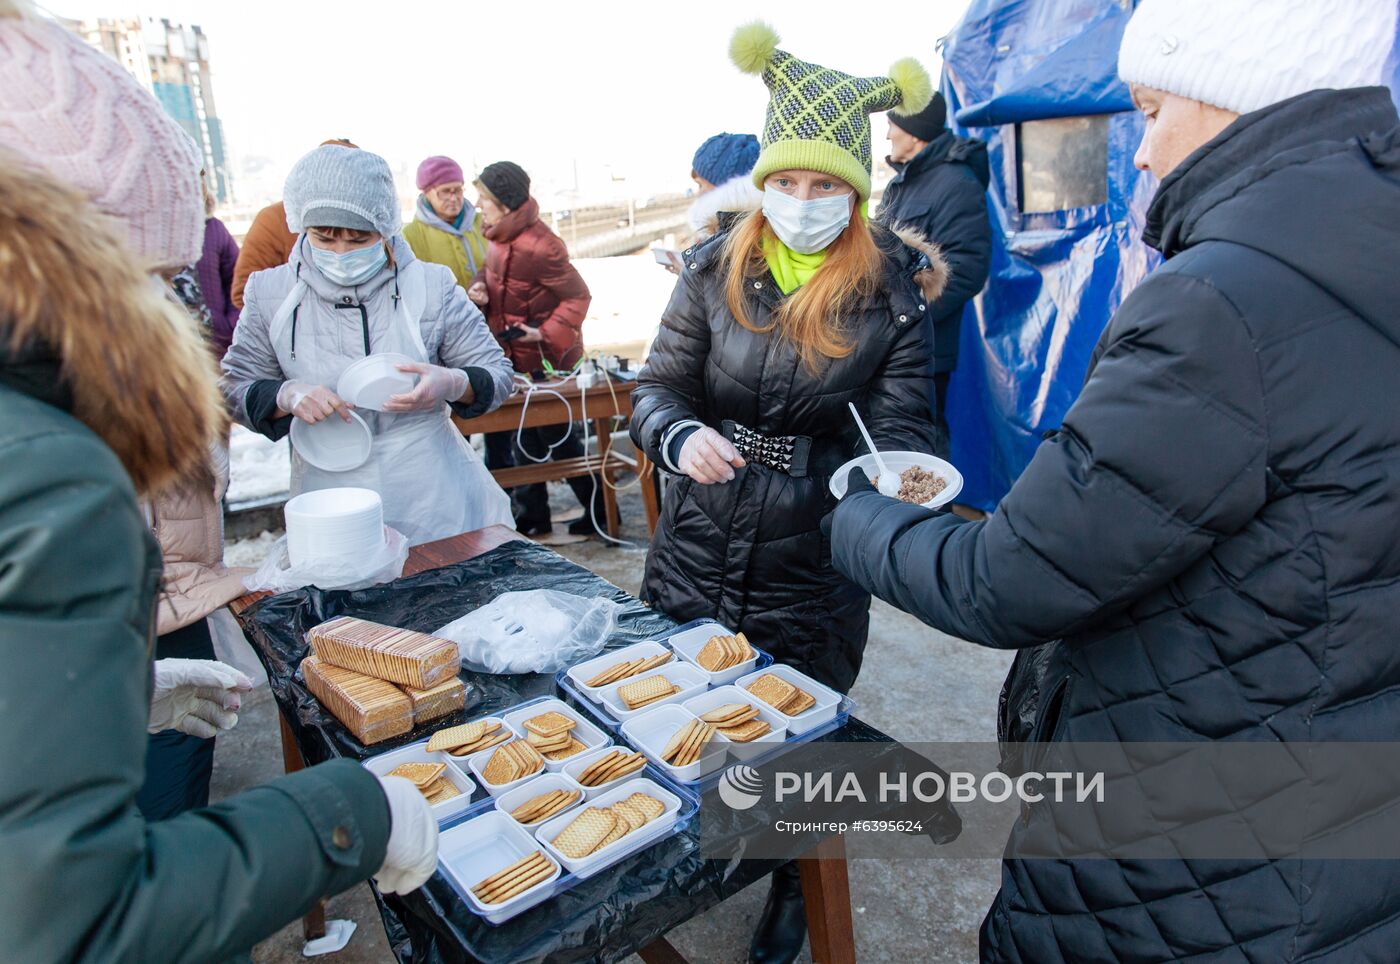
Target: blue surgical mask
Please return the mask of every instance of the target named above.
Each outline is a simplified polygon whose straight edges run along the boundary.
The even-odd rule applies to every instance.
[[[762,208],[765,218],[779,239],[791,249],[799,254],[812,254],[825,249],[839,236],[850,222],[850,195],[802,200],[771,187],[765,187]]]
[[[347,287],[352,287],[370,280],[387,263],[387,251],[384,243],[376,243],[368,247],[349,251],[342,254],[311,246],[314,263],[323,276],[335,284]]]

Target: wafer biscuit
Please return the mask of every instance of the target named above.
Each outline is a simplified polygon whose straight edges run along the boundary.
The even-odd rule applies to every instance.
[[[625,824],[624,834],[629,833],[643,825],[644,821],[639,813],[635,809],[626,807],[620,800],[609,807]]]
[[[644,659],[622,661],[607,668],[585,681],[585,685],[592,688],[604,686],[624,678],[634,672]]]
[[[482,770],[482,778],[493,785],[500,785],[513,782],[523,776],[520,763],[511,750],[513,743],[507,743],[493,752],[486,765]]]
[[[558,762],[580,753],[586,749],[586,745],[576,739],[571,737],[567,745],[560,749],[551,751],[541,751],[543,756],[551,762]]]
[[[577,725],[577,721],[557,711],[550,711],[523,721],[524,729],[543,737],[549,737],[568,731]]]
[[[422,633],[379,624],[349,616],[330,620],[312,628],[308,634],[315,654],[324,661],[357,672],[420,690],[430,690],[460,671],[460,654],[455,642]]]
[[[750,742],[768,733],[772,727],[765,721],[757,718],[753,718],[734,726],[720,727],[719,731],[730,741],[740,743]]]
[[[574,739],[567,730],[556,736],[548,737],[541,737],[533,733],[527,733],[526,738],[527,743],[537,749],[541,754],[561,749],[569,744]]]
[[[662,759],[669,762],[682,748],[696,726],[698,721],[689,721],[677,729],[665,745],[661,754]]]
[[[468,746],[479,741],[489,733],[498,729],[502,725],[496,720],[479,720],[473,722],[439,730],[432,734],[427,746],[429,752],[448,750],[463,746]]]
[[[413,727],[412,702],[402,691],[388,682],[325,663],[313,655],[302,660],[301,669],[307,688],[325,708],[350,730],[361,743],[368,745],[409,732]]]
[[[777,709],[785,702],[795,694],[796,688],[793,684],[782,678],[771,673],[767,673],[752,683],[748,685],[747,689],[751,694]]]
[[[503,902],[519,894],[545,879],[553,873],[554,866],[541,851],[536,851],[472,887],[473,892],[483,903],[492,904]]]
[[[635,803],[633,797],[638,795],[634,794],[633,796],[612,804],[611,809],[627,817],[632,830],[638,829],[646,824],[651,818],[646,811]]]
[[[601,850],[622,837],[630,831],[630,824],[622,815],[615,812],[609,808],[609,812],[613,813],[615,820],[614,826],[612,830],[595,848],[593,852]]]
[[[595,786],[600,786],[616,780],[642,769],[645,765],[647,759],[640,753],[624,754],[617,760],[594,777],[594,782],[588,785]]]
[[[644,793],[636,792],[625,799],[627,803],[638,808],[646,816],[648,821],[659,817],[666,809],[665,805],[659,800]]]
[[[456,747],[448,750],[449,755],[459,758],[469,756],[513,738],[513,732],[496,724],[496,728],[490,731],[480,739],[474,743]]]
[[[434,785],[423,791],[430,805],[435,805],[461,796],[461,792],[452,781],[444,777],[439,779]]]
[[[592,853],[612,832],[616,825],[618,819],[617,815],[608,810],[594,807],[587,807],[554,838],[553,845],[563,854],[573,859],[580,859]]]
[[[421,790],[435,783],[446,769],[446,763],[407,762],[397,766],[385,775],[403,777],[410,780]]]
[[[815,697],[800,688],[796,688],[794,694],[779,707],[780,711],[791,716],[799,715],[815,705]]]
[[[758,716],[758,708],[749,703],[737,702],[723,705],[707,712],[700,714],[700,719],[720,727],[734,726]]]
[[[661,698],[671,695],[674,691],[674,686],[666,676],[660,674],[621,685],[617,691],[618,697],[630,708],[634,709]]]

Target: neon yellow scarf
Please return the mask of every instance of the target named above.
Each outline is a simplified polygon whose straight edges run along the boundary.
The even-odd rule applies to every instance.
[[[788,295],[810,280],[826,259],[827,249],[808,254],[798,253],[770,233],[763,238],[763,253],[768,266],[782,293]],[[867,202],[862,202],[857,209],[858,217],[867,218]]]

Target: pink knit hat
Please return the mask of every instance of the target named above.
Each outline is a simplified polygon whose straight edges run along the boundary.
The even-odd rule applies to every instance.
[[[433,156],[424,160],[418,167],[416,179],[417,188],[421,191],[427,191],[441,184],[465,181],[463,170],[457,162],[446,156]]]
[[[152,268],[183,266],[197,261],[202,253],[204,212],[199,173],[203,161],[192,139],[163,111],[158,102],[111,58],[86,44],[74,34],[47,20],[0,17],[0,148],[15,152],[25,161],[86,193],[100,209],[125,223],[135,252]]]

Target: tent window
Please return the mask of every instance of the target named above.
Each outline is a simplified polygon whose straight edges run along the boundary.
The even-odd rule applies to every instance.
[[[1042,213],[1102,205],[1107,199],[1108,114],[1029,121],[1017,124],[1020,206],[1022,213]]]

